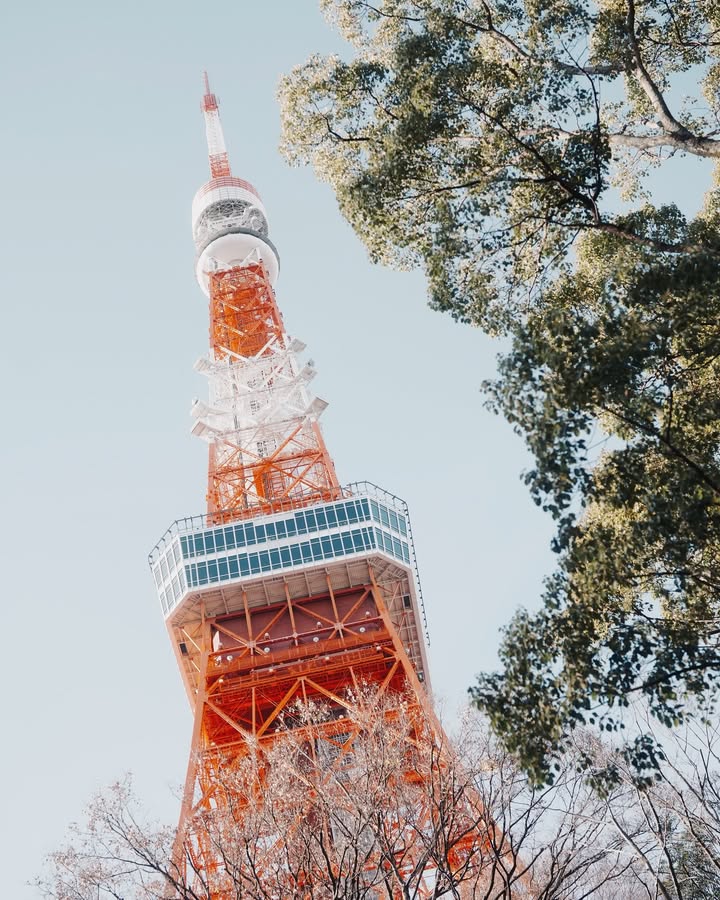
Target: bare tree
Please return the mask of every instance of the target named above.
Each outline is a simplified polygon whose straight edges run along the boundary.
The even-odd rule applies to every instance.
[[[394,697],[386,705],[367,702],[354,697],[355,721],[339,720],[333,730],[332,709],[314,706],[298,707],[284,732],[267,748],[250,747],[232,763],[217,761],[216,806],[200,808],[181,844],[182,859],[173,854],[174,830],[143,821],[128,781],[115,784],[91,803],[85,824],[73,826],[68,844],[51,856],[48,874],[38,882],[46,896],[58,900],[147,900],[241,900],[301,900],[362,900],[454,897],[484,900],[581,900],[585,897],[619,897],[642,876],[643,859],[607,812],[607,800],[595,793],[570,757],[551,788],[533,788],[511,757],[500,748],[478,716],[467,717],[452,748],[413,712],[412,706]]]
[[[643,896],[668,900],[713,900],[720,895],[720,724],[691,722],[681,729],[660,733],[656,726],[654,730],[658,747],[662,747],[661,760],[654,781],[638,780],[638,774],[619,752],[610,751],[594,739],[588,755],[612,786],[607,795],[607,816],[638,863],[632,870]],[[648,717],[640,726],[647,731],[653,726]]]

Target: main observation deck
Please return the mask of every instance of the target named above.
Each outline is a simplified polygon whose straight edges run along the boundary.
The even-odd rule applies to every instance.
[[[271,574],[283,575],[327,565],[329,561],[382,557],[409,570],[421,611],[425,618],[407,506],[401,499],[368,482],[352,484],[343,489],[343,499],[215,526],[209,525],[207,515],[178,519],[168,530],[148,556],[164,615],[167,619],[188,595],[221,586],[253,581]]]

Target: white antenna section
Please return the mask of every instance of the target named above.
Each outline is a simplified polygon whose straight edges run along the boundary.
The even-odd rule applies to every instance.
[[[210,169],[212,178],[227,176],[231,174],[219,112],[217,97],[211,92],[207,72],[203,72],[203,82],[205,91],[202,103],[202,109],[204,114]]]
[[[279,254],[267,235],[269,231],[267,213],[257,191],[250,183],[231,174],[219,112],[217,97],[211,92],[207,73],[203,73],[204,93],[202,107],[205,123],[211,179],[196,193],[192,206],[192,225],[197,254],[196,276],[203,291],[208,295],[208,272],[240,265],[254,250],[265,265],[271,284],[275,284],[279,271]]]

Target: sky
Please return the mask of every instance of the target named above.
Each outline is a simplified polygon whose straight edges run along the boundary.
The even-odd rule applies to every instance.
[[[430,631],[431,678],[438,701],[450,719],[477,672],[495,667],[498,631],[519,605],[534,606],[553,563],[548,546],[553,526],[532,503],[518,476],[531,462],[508,425],[485,410],[479,384],[493,374],[498,345],[477,331],[427,309],[422,276],[373,267],[357,237],[340,217],[332,193],[307,170],[289,168],[278,153],[279,116],[275,93],[278,77],[312,53],[343,50],[311,0],[119,3],[44,0],[6,6],[0,21],[0,65],[3,74],[2,165],[0,370],[4,427],[0,455],[3,650],[0,659],[5,696],[0,768],[4,775],[2,821],[9,831],[0,845],[3,896],[26,900],[39,895],[28,883],[97,790],[130,771],[149,812],[172,823],[187,762],[191,717],[147,565],[147,553],[174,519],[204,510],[207,446],[189,435],[191,400],[207,389],[191,365],[207,348],[207,304],[194,279],[189,203],[208,175],[200,103],[202,69],[207,68],[218,96],[233,172],[255,183],[263,198],[283,265],[277,295],[289,332],[305,341],[319,371],[312,390],[330,403],[322,424],[342,483],[368,479],[406,499],[410,508]]]

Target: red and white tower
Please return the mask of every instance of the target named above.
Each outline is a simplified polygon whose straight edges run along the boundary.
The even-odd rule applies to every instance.
[[[287,334],[274,296],[280,258],[269,237],[267,214],[255,187],[231,174],[218,113],[218,104],[206,81],[203,108],[207,132],[211,179],[197,191],[192,207],[193,234],[197,250],[196,277],[210,304],[210,351],[195,366],[209,381],[209,400],[193,405],[193,432],[209,444],[208,509],[203,515],[176,520],[151,553],[150,563],[171,640],[194,715],[194,723],[182,822],[199,806],[222,802],[214,788],[218,769],[252,746],[272,741],[284,711],[299,700],[316,700],[333,705],[335,725],[348,705],[348,691],[362,683],[385,695],[411,695],[420,710],[427,709],[427,665],[421,623],[422,605],[407,507],[399,498],[367,482],[340,487],[317,420],[327,404],[308,393],[314,368],[297,360],[305,345]],[[199,842],[194,866],[200,871],[210,865]]]

